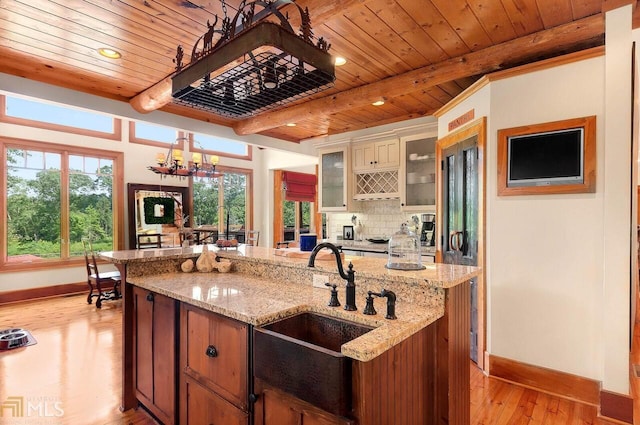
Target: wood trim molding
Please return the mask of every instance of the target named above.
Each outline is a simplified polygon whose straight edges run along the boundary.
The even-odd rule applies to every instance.
[[[88,291],[88,286],[86,282],[81,282],[79,283],[74,283],[57,285],[19,290],[0,292],[0,305],[11,303],[37,299],[53,297],[80,293]]]
[[[604,390],[600,390],[600,405],[599,414],[601,417],[613,419],[624,423],[633,424],[633,409],[634,399],[629,395],[625,395]]]
[[[274,200],[273,223],[273,236],[272,247],[275,248],[277,243],[284,240],[283,204],[283,193],[282,189],[283,177],[283,170],[274,170],[274,177],[273,196]]]
[[[600,402],[600,381],[542,367],[523,363],[494,355],[489,355],[489,372],[490,376],[547,393],[573,400],[597,406]]]

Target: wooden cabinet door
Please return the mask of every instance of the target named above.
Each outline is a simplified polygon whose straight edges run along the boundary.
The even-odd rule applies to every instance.
[[[213,392],[204,387],[183,374],[185,393],[183,398],[185,401],[181,406],[181,419],[180,423],[186,425],[248,425],[249,421],[249,415],[223,399]]]
[[[135,375],[136,395],[139,401],[167,425],[175,423],[176,405],[175,384],[176,386],[175,341],[176,309],[174,300],[134,286],[133,290],[134,304],[134,343]]]
[[[186,304],[182,304],[181,317],[181,370],[203,385],[211,389],[227,400],[243,410],[248,410],[248,325]]]
[[[258,396],[254,411],[255,418],[255,425],[353,425],[354,421],[341,417],[330,414],[306,402],[296,398],[279,390],[263,385],[259,379],[256,383],[256,392]]]

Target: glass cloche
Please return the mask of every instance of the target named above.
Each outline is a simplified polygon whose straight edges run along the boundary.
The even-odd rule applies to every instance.
[[[426,268],[422,265],[421,254],[421,247],[419,237],[413,232],[409,230],[407,224],[403,223],[400,230],[391,237],[388,243],[388,262],[386,267],[390,269],[405,270],[420,270]]]

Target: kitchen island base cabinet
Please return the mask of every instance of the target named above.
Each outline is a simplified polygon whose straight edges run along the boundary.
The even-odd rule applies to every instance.
[[[198,424],[231,425],[248,423],[249,401],[249,325],[187,304],[181,303],[180,315],[180,424]],[[212,403],[207,408],[200,403]]]
[[[187,376],[183,377],[185,389],[183,395],[185,401],[181,413],[180,424],[189,425],[249,425],[249,415],[223,399],[215,393],[207,389]]]
[[[262,383],[260,380],[256,380],[255,391],[258,396],[255,405],[255,425],[353,425],[355,422],[346,418],[338,417],[317,408],[308,403],[267,385]]]
[[[172,299],[135,286],[133,292],[134,316],[134,338],[135,380],[136,398],[141,403],[165,425],[175,425],[176,411],[176,395],[175,391],[176,365],[175,359],[176,351],[175,339],[176,335],[176,301]]]

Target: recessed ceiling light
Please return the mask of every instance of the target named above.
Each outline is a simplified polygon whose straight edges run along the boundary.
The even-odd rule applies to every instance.
[[[98,49],[98,53],[104,57],[111,59],[118,59],[122,57],[121,53],[113,49],[104,47]]]
[[[377,101],[372,103],[373,106],[380,106],[385,104],[384,100],[379,100]]]
[[[296,125],[296,123],[287,123],[286,126],[289,127],[295,127]]]
[[[338,56],[338,57],[335,58],[334,62],[335,66],[341,66],[345,64],[346,63],[346,59]]]

